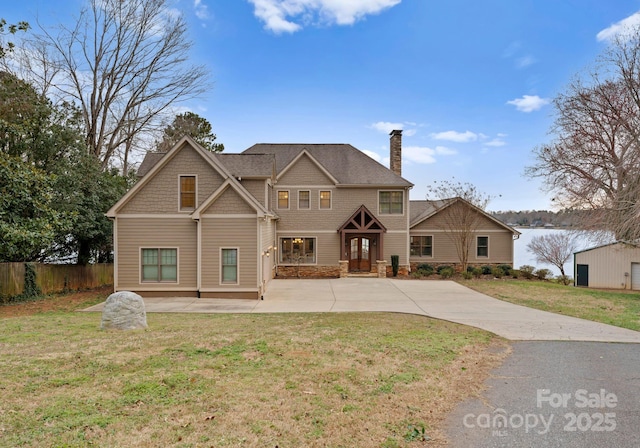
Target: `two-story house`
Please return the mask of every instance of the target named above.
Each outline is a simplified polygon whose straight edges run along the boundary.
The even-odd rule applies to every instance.
[[[440,261],[433,254],[451,252],[433,250],[434,239],[430,240],[431,249],[416,252],[415,241],[427,242],[432,235],[424,226],[431,216],[415,219],[416,237],[411,238],[412,218],[409,191],[413,185],[401,176],[401,131],[392,131],[390,142],[390,170],[349,144],[257,144],[238,154],[217,154],[206,151],[187,136],[166,153],[149,153],[139,168],[140,181],[106,213],[114,221],[115,290],[131,290],[147,296],[177,296],[259,298],[273,277],[342,277],[357,272],[386,277],[392,255],[398,255],[402,272],[410,271],[412,263]],[[511,242],[514,230],[492,220],[493,238]],[[483,257],[486,263],[511,263],[513,254],[512,249],[496,257]]]

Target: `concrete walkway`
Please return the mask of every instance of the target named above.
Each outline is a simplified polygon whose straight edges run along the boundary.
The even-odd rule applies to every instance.
[[[520,306],[498,300],[472,290],[452,281],[428,281],[385,279],[364,279],[351,278],[326,280],[272,280],[263,300],[168,298],[145,298],[146,312],[213,313],[270,313],[293,312],[366,312],[379,311],[418,314],[481,328],[511,340],[583,341],[640,343],[640,332]],[[84,311],[102,311],[101,303]]]

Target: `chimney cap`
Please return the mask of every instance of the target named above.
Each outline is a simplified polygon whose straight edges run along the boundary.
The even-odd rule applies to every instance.
[[[394,136],[392,135],[400,135],[402,134],[402,130],[392,130],[390,134],[390,135]]]

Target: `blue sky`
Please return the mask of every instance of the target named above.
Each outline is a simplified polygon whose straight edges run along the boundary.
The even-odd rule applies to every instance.
[[[185,106],[209,120],[227,152],[239,152],[258,142],[349,143],[387,165],[390,129],[403,128],[403,176],[415,184],[410,198],[423,200],[432,181],[453,180],[473,183],[479,190],[495,197],[489,205],[490,210],[551,209],[549,196],[540,191],[540,182],[523,177],[524,167],[533,163],[532,148],[548,141],[554,113],[550,102],[579,73],[590,69],[613,35],[624,25],[640,24],[640,0],[444,0],[169,0],[172,7],[183,12],[190,26],[189,36],[194,42],[193,61],[209,66],[214,84],[208,95]],[[80,9],[81,0],[25,0],[3,4],[1,16],[11,23],[21,20],[51,24],[69,21]]]

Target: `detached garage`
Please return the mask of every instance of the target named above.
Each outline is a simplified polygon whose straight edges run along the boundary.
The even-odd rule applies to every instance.
[[[616,242],[574,253],[574,285],[579,286],[597,288],[640,290],[640,246],[630,243]]]

